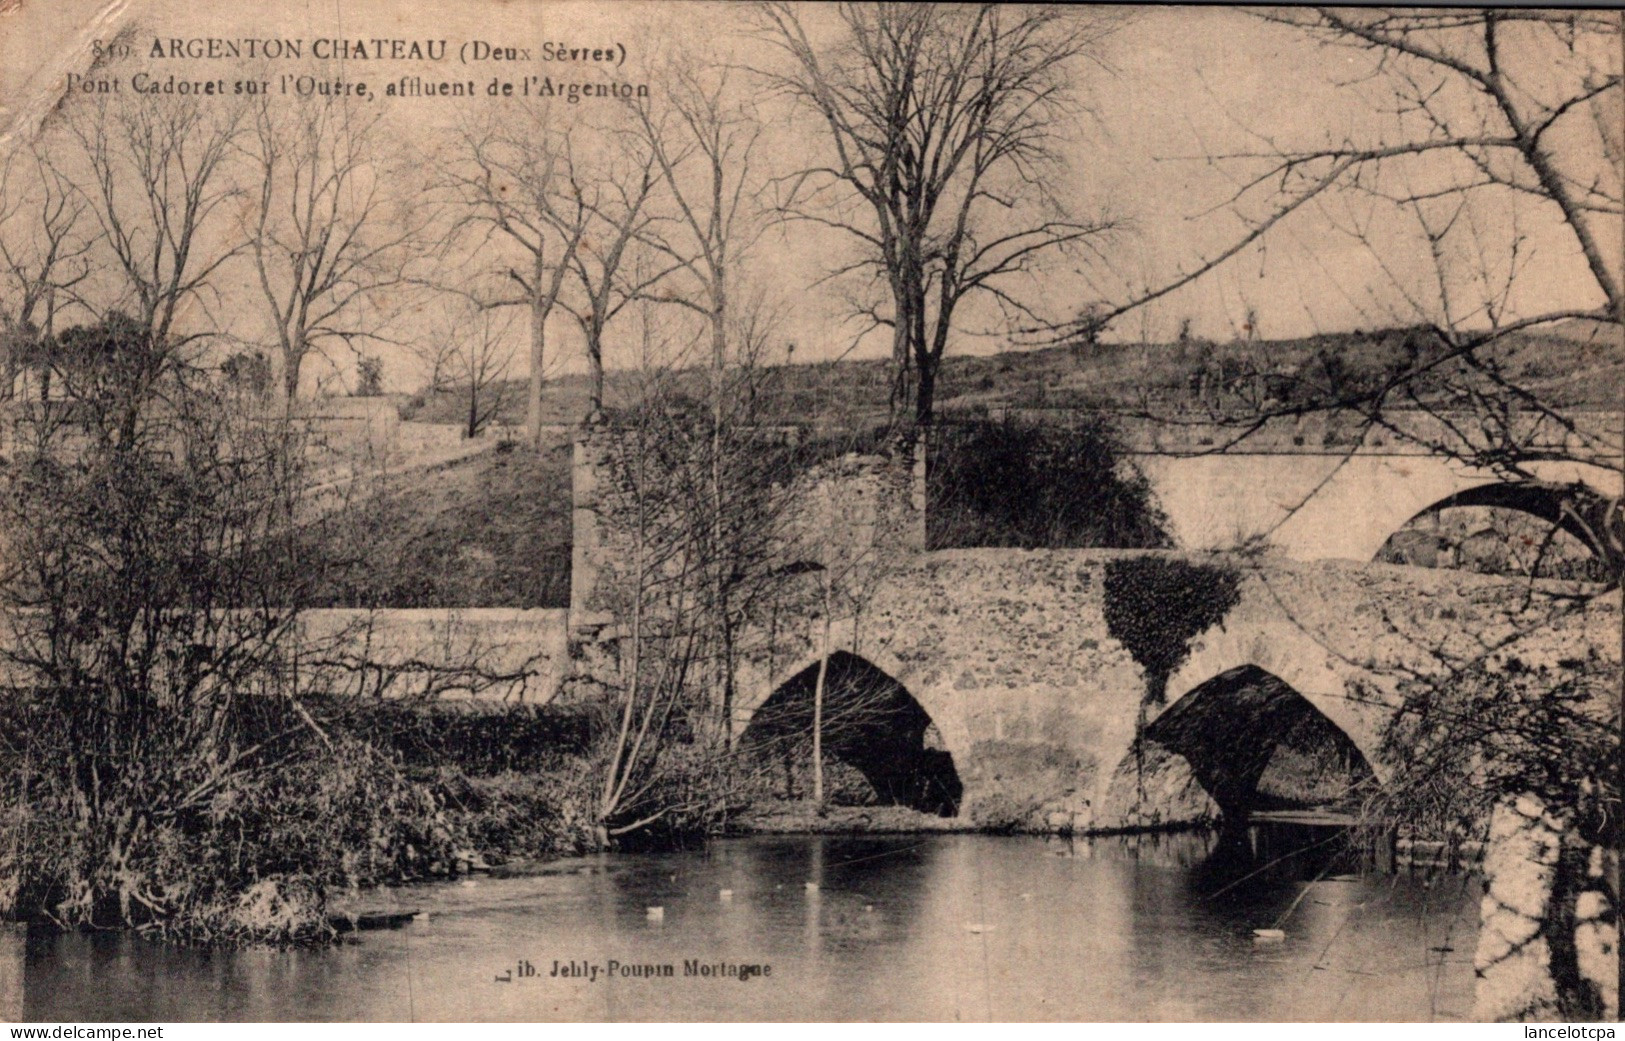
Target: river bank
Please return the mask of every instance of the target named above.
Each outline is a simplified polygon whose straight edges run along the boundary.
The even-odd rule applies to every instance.
[[[524,706],[311,699],[302,705],[310,717],[282,741],[302,752],[276,771],[247,778],[172,826],[142,866],[151,891],[169,895],[128,926],[166,939],[195,944],[322,944],[358,928],[400,926],[411,920],[392,890],[430,882],[591,870],[601,840],[592,828],[600,787],[594,735],[603,726],[588,707],[566,705]],[[1083,836],[1075,820],[1025,814],[940,816],[894,805],[833,805],[771,798],[758,792],[745,806],[727,806],[720,794],[698,812],[620,837],[615,844],[619,855],[659,856],[738,836],[894,836],[960,833]],[[31,842],[9,853],[30,858],[25,864],[0,855],[0,868],[26,868],[34,882],[4,911],[9,918],[73,924],[59,913],[64,893],[96,867],[49,851],[73,849],[69,820],[32,811]],[[1390,864],[1452,868],[1473,858],[1471,847],[1400,839]],[[1135,831],[1215,833],[1215,820]]]
[[[819,806],[809,801],[778,801],[757,802],[729,819],[725,835],[857,834],[897,834],[989,831],[969,819],[928,814],[901,806],[868,805],[862,806]]]

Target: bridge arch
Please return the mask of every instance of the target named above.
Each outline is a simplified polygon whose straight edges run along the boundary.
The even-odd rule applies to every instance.
[[[1354,804],[1377,779],[1373,766],[1352,738],[1299,691],[1273,673],[1252,663],[1217,672],[1175,700],[1149,721],[1112,774],[1106,807],[1120,825],[1168,823],[1218,814],[1228,829],[1243,825],[1254,811]]]
[[[1531,464],[1532,480],[1510,482],[1492,472],[1436,455],[1394,457],[1354,455],[1323,476],[1322,482],[1282,521],[1269,540],[1296,559],[1340,558],[1368,562],[1374,559],[1391,537],[1414,518],[1449,501],[1464,505],[1495,505],[1552,516],[1552,503],[1563,494],[1580,488],[1582,500],[1601,505],[1620,493],[1620,477],[1599,466],[1557,461]]]
[[[1412,514],[1392,532],[1373,556],[1379,560],[1390,549],[1396,537],[1424,518],[1452,508],[1482,507],[1513,511],[1531,517],[1545,525],[1554,526],[1575,540],[1594,557],[1607,562],[1610,549],[1596,540],[1605,535],[1608,528],[1619,523],[1605,495],[1582,481],[1565,484],[1535,481],[1521,482],[1490,481],[1466,487],[1440,498]]]
[[[1381,781],[1386,781],[1389,773],[1380,755],[1381,735],[1393,708],[1383,700],[1392,682],[1349,665],[1291,619],[1278,619],[1250,625],[1233,623],[1207,631],[1193,645],[1189,657],[1167,682],[1165,703],[1169,709],[1212,678],[1251,666],[1278,678],[1347,735]],[[1358,691],[1351,689],[1351,680],[1360,682]]]
[[[827,667],[820,656],[793,671],[753,709],[739,739],[740,748],[766,775],[779,763],[793,795],[793,774],[811,754],[815,689],[823,669],[822,745],[827,759],[835,759],[861,774],[878,802],[946,816],[956,816],[963,793],[958,764],[933,717],[900,681],[864,656],[839,649],[828,656]]]
[[[1300,560],[1342,559],[1370,563],[1390,537],[1412,518],[1454,495],[1470,494],[1519,496],[1524,493],[1492,490],[1510,483],[1494,472],[1454,459],[1422,452],[1333,454],[1251,453],[1239,450],[1191,456],[1145,454],[1137,459],[1168,515],[1175,541],[1182,549],[1232,549],[1259,538],[1290,558]],[[1543,460],[1530,463],[1531,486],[1564,487],[1583,486],[1603,502],[1622,494],[1621,475],[1603,466],[1567,460]]]

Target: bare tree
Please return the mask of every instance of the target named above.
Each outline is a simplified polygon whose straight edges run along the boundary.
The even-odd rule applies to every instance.
[[[65,135],[64,147],[51,146],[47,162],[62,184],[72,186],[96,232],[89,273],[72,291],[75,302],[100,319],[118,317],[126,337],[130,321],[147,340],[143,349],[129,352],[122,389],[123,419],[114,429],[127,441],[138,438],[144,404],[180,357],[190,358],[202,344],[217,335],[219,324],[212,313],[224,267],[241,247],[225,230],[230,201],[238,194],[229,164],[240,132],[240,108],[205,105],[192,98],[152,99],[150,104],[123,106],[98,98],[79,100],[59,111],[48,133]],[[52,353],[63,345],[57,338],[38,341],[40,363],[59,375],[66,374]]]
[[[748,353],[726,373],[720,438],[711,400],[715,381],[661,359],[659,344],[645,345],[649,366],[626,373],[631,403],[594,431],[613,478],[603,481],[598,511],[606,546],[613,547],[600,578],[603,608],[619,620],[615,641],[618,665],[606,699],[618,718],[604,755],[600,812],[603,841],[661,821],[721,812],[744,778],[732,739],[733,687],[740,635],[772,611],[782,583],[786,511],[791,501],[793,478],[806,462],[799,450],[754,425],[754,385],[764,374],[752,361],[764,341],[757,326],[742,324],[733,333]],[[645,318],[665,313],[646,300],[635,313]],[[720,472],[725,484],[719,501],[713,483]]]
[[[86,284],[82,299],[99,293],[98,313],[125,310],[162,350],[152,360],[211,336],[217,327],[208,310],[218,298],[216,278],[241,247],[239,239],[224,232],[230,201],[241,194],[229,168],[241,135],[242,110],[236,106],[207,104],[192,98],[162,98],[140,105],[117,105],[104,99],[78,100],[67,111],[61,128],[76,147],[74,155],[52,153],[52,166],[78,190],[99,230],[98,249],[108,253],[115,285]]]
[[[34,774],[25,791],[7,790],[35,815],[27,841],[5,853],[10,880],[0,911],[95,927],[146,925],[207,935],[226,924],[208,912],[206,890],[180,881],[196,864],[175,852],[177,837],[220,793],[253,783],[286,752],[284,725],[303,730],[296,702],[257,694],[272,691],[293,634],[294,604],[308,573],[287,550],[295,511],[304,487],[303,447],[285,431],[246,418],[219,386],[160,342],[136,319],[115,314],[103,321],[59,333],[51,355],[77,408],[83,435],[69,440],[42,433],[26,463],[5,476],[6,562],[0,573],[6,635],[0,658],[30,713],[26,733],[10,731],[0,755]],[[252,884],[227,873],[221,884]]]
[[[667,204],[674,212],[670,230],[651,228],[644,238],[674,265],[672,276],[653,297],[688,309],[707,323],[713,369],[719,371],[728,364],[733,311],[732,294],[749,251],[760,237],[767,219],[760,197],[766,186],[758,171],[754,155],[763,129],[758,116],[738,94],[726,70],[714,73],[692,55],[678,54],[667,65],[668,87],[658,103],[646,99],[632,103],[640,130],[665,187]]]
[[[1510,332],[1575,317],[1625,323],[1619,254],[1611,247],[1622,206],[1625,142],[1618,115],[1620,22],[1604,12],[1473,9],[1445,12],[1410,9],[1313,8],[1258,13],[1265,20],[1296,27],[1333,50],[1362,52],[1384,94],[1371,104],[1394,118],[1387,133],[1301,149],[1282,143],[1265,130],[1250,131],[1264,146],[1255,152],[1211,156],[1210,160],[1249,167],[1229,207],[1246,228],[1221,250],[1111,310],[1109,318],[1179,290],[1247,250],[1295,214],[1348,190],[1388,203],[1428,224],[1425,233],[1437,252],[1450,232],[1465,238],[1468,220],[1450,229],[1453,214],[1466,218],[1474,205],[1514,207],[1519,200],[1553,212],[1571,236],[1597,293],[1594,306],[1513,311],[1504,287],[1526,258],[1516,252],[1488,270],[1483,254],[1456,257],[1457,264],[1477,265],[1443,318],[1458,333],[1473,324],[1488,326],[1473,347]],[[1522,230],[1513,230],[1503,246],[1525,249]]]
[[[709,335],[712,442],[708,455],[712,463],[710,512],[720,541],[725,521],[724,427],[739,411],[725,392],[730,364],[749,368],[759,355],[764,307],[759,299],[739,302],[741,278],[747,256],[765,229],[767,216],[761,197],[765,187],[754,160],[763,127],[750,105],[739,97],[727,72],[704,72],[711,65],[681,52],[668,60],[664,77],[671,84],[659,103],[639,100],[631,103],[646,147],[657,166],[672,219],[646,229],[643,239],[669,268],[667,278],[649,291],[649,299],[682,307],[702,320]],[[732,627],[723,626],[724,662],[715,672],[724,719],[732,715]],[[725,567],[713,568],[718,612],[728,618],[729,585]]]
[[[421,393],[429,399],[449,392],[453,386],[454,360],[457,344],[448,337],[437,332],[426,337],[408,340],[407,350],[421,363],[424,376]]]
[[[512,318],[494,313],[486,308],[456,307],[452,320],[444,329],[444,338],[451,346],[448,369],[451,386],[466,399],[464,437],[477,438],[504,405],[503,388],[516,351],[510,339]]]
[[[1223,419],[1234,427],[1232,446],[1276,419],[1332,410],[1354,418],[1353,443],[1372,430],[1565,499],[1560,522],[1616,570],[1625,565],[1625,521],[1616,498],[1564,475],[1577,467],[1617,479],[1625,469],[1619,430],[1587,418],[1568,392],[1516,374],[1533,349],[1529,339],[1567,322],[1600,322],[1605,344],[1625,334],[1622,259],[1603,244],[1618,240],[1625,206],[1625,134],[1617,117],[1621,86],[1620,20],[1600,13],[1460,9],[1451,11],[1313,9],[1262,13],[1258,17],[1299,28],[1329,48],[1358,55],[1373,110],[1387,117],[1364,138],[1300,148],[1278,140],[1268,129],[1248,128],[1260,149],[1205,158],[1238,172],[1239,185],[1227,209],[1243,226],[1225,247],[1156,287],[1061,330],[1070,335],[1176,292],[1245,252],[1303,212],[1325,214],[1356,199],[1369,211],[1347,230],[1384,272],[1390,309],[1375,319],[1403,330],[1406,355],[1365,371],[1336,351],[1323,350],[1288,373],[1251,366],[1224,383],[1237,400]],[[1536,249],[1539,234],[1568,240],[1571,280],[1558,297],[1530,290],[1559,251]],[[1420,273],[1405,264],[1412,254],[1424,261]]]
[[[761,72],[769,86],[811,111],[827,132],[828,158],[803,168],[785,205],[787,214],[855,237],[862,257],[835,273],[867,272],[883,285],[890,305],[867,310],[872,324],[890,326],[893,336],[893,414],[912,408],[916,422],[930,422],[936,379],[961,304],[982,295],[1000,309],[1032,322],[1037,304],[1020,286],[1042,261],[1055,254],[1091,248],[1115,226],[1107,218],[1076,218],[1049,184],[1056,171],[1056,126],[1079,115],[1070,90],[1079,62],[1092,56],[1112,25],[1099,15],[1050,7],[958,6],[900,3],[839,5],[839,41],[828,49],[816,46],[795,5],[776,3],[761,7],[762,37],[785,53],[788,69]],[[853,194],[861,201],[856,213],[846,204]]]
[[[412,250],[430,217],[420,201],[390,196],[390,181],[404,184],[404,169],[390,169],[379,154],[384,143],[379,130],[380,110],[345,97],[326,96],[292,99],[265,97],[252,109],[252,130],[247,148],[254,204],[243,219],[260,288],[274,333],[273,388],[286,407],[297,397],[301,370],[307,355],[332,341],[347,344],[378,338],[385,323],[381,290],[402,287]]]
[[[558,301],[591,216],[574,168],[573,130],[553,128],[534,106],[521,106],[460,130],[460,154],[444,173],[444,180],[464,214],[458,225],[477,228],[517,249],[524,257],[518,266],[508,266],[502,276],[518,287],[518,295],[498,294],[478,297],[488,307],[523,306],[529,309],[530,349],[526,418],[528,443],[539,445],[544,377],[546,323]]]
[[[37,143],[11,154],[0,169],[0,396],[0,401],[12,397],[17,376],[38,336],[50,337],[57,313],[70,302],[71,291],[90,274],[86,255],[91,248],[83,197],[47,162]]]
[[[609,322],[679,265],[675,263],[661,265],[629,261],[645,246],[644,238],[656,219],[648,203],[660,177],[655,151],[646,140],[623,133],[607,141],[590,173],[572,180],[575,196],[587,215],[585,231],[568,262],[576,292],[561,302],[575,320],[583,336],[591,378],[589,414],[602,414],[604,393],[604,333]]]

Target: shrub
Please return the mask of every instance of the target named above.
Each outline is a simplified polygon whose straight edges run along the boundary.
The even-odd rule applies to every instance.
[[[965,813],[978,828],[995,833],[1007,833],[1031,830],[1039,827],[1041,823],[1039,816],[1043,804],[1035,798],[1000,790],[987,793],[968,803]]]
[[[453,844],[430,792],[408,780],[395,759],[343,736],[323,741],[288,714],[288,730],[258,751],[241,750],[256,766],[209,769],[153,739],[172,727],[149,722],[147,760],[100,771],[92,808],[87,806],[75,759],[45,754],[70,729],[47,701],[20,694],[27,710],[8,715],[2,738],[8,775],[0,806],[20,840],[0,850],[0,875],[13,881],[0,912],[14,918],[90,928],[131,927],[189,941],[304,941],[326,937],[325,896],[332,889],[425,875],[436,861],[449,859]]]
[[[586,851],[591,845],[591,796],[585,772],[568,767],[541,773],[503,772],[486,776],[469,776],[454,767],[443,767],[432,781],[445,805],[450,828],[460,844],[459,849],[489,860],[573,855]]]
[[[160,765],[103,772],[102,813],[87,824],[77,812],[72,759],[47,754],[64,728],[47,701],[15,691],[0,714],[0,759],[7,781],[0,790],[0,817],[21,841],[0,847],[0,913],[15,918],[86,927],[128,926],[185,942],[310,942],[331,938],[327,901],[334,891],[453,874],[471,861],[560,855],[582,851],[590,841],[591,798],[581,755],[584,723],[574,714],[529,710],[458,712],[439,706],[346,707],[342,712],[316,702],[308,723],[283,699],[264,699],[242,733],[266,753],[260,768],[226,771],[202,798],[187,800],[175,791],[196,779],[171,777]],[[506,727],[520,736],[512,741],[490,741]]]
[[[1099,415],[1089,414],[1071,426],[1045,426],[1008,419],[979,421],[934,427],[928,455],[928,543],[933,548],[992,546],[1030,548],[1090,547],[1155,548],[1170,546],[1164,514],[1156,504],[1148,481],[1125,461],[1109,425]]]
[[[587,753],[595,718],[584,706],[555,703],[536,705],[465,701],[360,700],[333,697],[311,706],[324,722],[348,735],[395,754],[409,767],[426,768],[453,766],[472,777],[555,768],[567,758]]]

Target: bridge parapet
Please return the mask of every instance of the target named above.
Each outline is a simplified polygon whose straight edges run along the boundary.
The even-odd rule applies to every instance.
[[[555,695],[571,666],[566,654],[564,609],[455,608],[393,609],[311,608],[294,612],[217,610],[207,620],[194,615],[197,643],[192,652],[244,655],[246,648],[273,661],[276,679],[290,682],[290,694],[377,698],[435,698],[497,700],[515,704],[547,702]],[[0,616],[0,647],[36,660],[44,653],[47,619],[38,612],[18,612]],[[24,687],[39,681],[38,674],[0,653],[0,688]]]
[[[1390,537],[1423,512],[1491,487],[1513,490],[1505,475],[1443,455],[1414,450],[1391,451],[1378,447],[1336,451],[1262,451],[1250,440],[1230,451],[1143,451],[1134,460],[1153,487],[1178,547],[1193,550],[1227,550],[1263,543],[1295,559],[1372,560]],[[1618,500],[1622,491],[1617,452],[1610,461],[1600,439],[1594,446],[1600,463],[1588,463],[1580,450],[1523,465],[1536,479],[1527,489],[1529,502],[1555,495],[1564,486],[1581,485],[1603,501]],[[1549,502],[1529,508],[1540,517],[1554,509]]]
[[[1578,461],[1618,458],[1624,438],[1625,414],[1612,410],[1566,412],[1561,423],[1548,414],[1533,411],[1508,415],[1508,427],[1486,431],[1478,413],[1386,408],[1378,424],[1352,409],[1310,411],[1260,420],[1257,416],[1185,411],[1154,415],[1113,414],[1118,432],[1129,453],[1159,455],[1195,455],[1228,452],[1246,455],[1332,455],[1427,456],[1489,444],[1489,438],[1510,440],[1533,452],[1543,452]],[[987,413],[994,419],[1011,418],[1039,424],[1065,425],[1081,414],[1077,409],[993,408]]]

